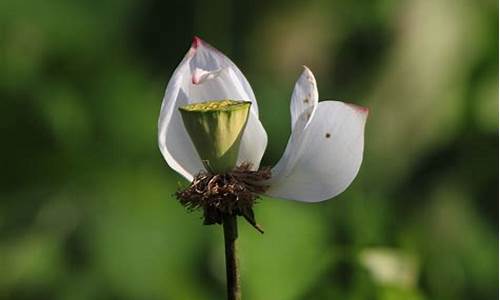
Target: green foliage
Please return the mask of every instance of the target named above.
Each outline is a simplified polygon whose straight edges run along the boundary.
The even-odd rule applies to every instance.
[[[263,164],[272,165],[279,159],[289,136],[289,100],[293,85],[304,63],[316,73],[321,99],[338,99],[370,107],[370,115],[367,123],[365,157],[359,176],[345,193],[334,200],[312,205],[263,198],[256,207],[256,217],[267,232],[262,236],[240,221],[241,267],[244,299],[416,299],[493,299],[498,297],[498,2],[485,0],[333,1],[213,1],[66,1],[2,0],[0,4],[0,128],[3,139],[0,158],[0,299],[222,299],[225,291],[221,227],[201,225],[201,214],[187,213],[172,195],[183,179],[168,168],[157,147],[157,119],[166,81],[187,50],[192,34],[198,34],[230,56],[247,76],[257,96],[261,118],[270,138]]]

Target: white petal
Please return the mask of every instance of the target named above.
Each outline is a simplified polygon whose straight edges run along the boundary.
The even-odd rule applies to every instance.
[[[252,101],[251,115],[244,133],[242,145],[240,149],[240,159],[251,162],[258,166],[267,142],[267,136],[258,118],[258,109],[256,100],[248,82],[236,66],[226,56],[199,39],[195,37],[192,46],[172,76],[167,86],[158,122],[159,132],[158,140],[160,149],[169,166],[191,182],[195,174],[205,169],[184,127],[178,108],[183,105],[211,100],[226,99]]]
[[[303,115],[303,113],[307,111],[311,111],[313,112],[318,103],[318,92],[315,78],[312,72],[304,65],[304,69],[301,75],[297,81],[295,85],[290,104],[292,128],[293,129],[298,118]],[[308,118],[308,114],[305,114],[304,116]]]
[[[284,155],[272,171],[273,177],[270,182],[271,186],[266,194],[274,197],[309,202],[314,202],[326,200],[339,194],[347,188],[356,176],[361,165],[364,145],[364,128],[368,113],[367,109],[337,101],[324,101],[319,103],[315,114],[302,130],[298,122],[295,127]]]
[[[160,148],[166,160],[170,167],[186,178],[188,181],[192,181],[194,175],[205,169],[185,128],[180,114],[177,108],[188,104],[188,99],[183,90],[180,90],[175,104],[175,108],[171,115],[169,122],[165,128],[165,133],[159,136],[160,142]]]
[[[302,134],[305,128],[315,113],[318,103],[318,93],[315,79],[313,73],[304,65],[304,70],[296,82],[292,96],[290,105],[292,126],[292,134],[285,149],[285,151],[281,159],[273,169],[273,176],[276,178],[287,175],[295,164],[295,162],[301,152],[302,146],[298,144],[302,141]],[[307,98],[308,101],[303,101]]]
[[[249,115],[249,116],[245,130],[243,134],[240,146],[240,150],[237,164],[239,165],[245,162],[251,162],[251,169],[256,170],[259,168],[261,160],[266,148],[267,144],[267,135],[260,121],[252,110]]]
[[[196,68],[193,73],[192,76],[192,84],[196,85],[201,83],[207,80],[208,79],[212,79],[219,75],[222,70],[222,69],[217,70],[213,71],[210,72],[199,68]]]
[[[185,80],[181,88],[185,91],[188,96],[190,103],[194,103],[212,100],[218,100],[229,99],[234,100],[249,101],[250,95],[244,90],[233,69],[226,67],[226,68],[209,71],[197,68],[191,76],[191,80]]]
[[[211,72],[227,68],[232,70],[233,79],[239,83],[246,96],[244,100],[252,102],[252,110],[258,117],[258,106],[252,89],[246,78],[235,64],[227,57],[222,53],[204,41],[197,37],[194,37],[192,47],[197,52],[190,63],[191,74],[194,73],[196,69],[199,69]],[[206,99],[210,101],[214,99]]]

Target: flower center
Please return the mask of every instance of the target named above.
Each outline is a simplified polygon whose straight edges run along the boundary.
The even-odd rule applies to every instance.
[[[185,127],[206,169],[213,174],[224,173],[231,171],[236,165],[238,157],[241,139],[245,127],[247,122],[251,102],[238,101],[224,99],[226,100],[216,100],[199,103],[190,104],[179,108]]]

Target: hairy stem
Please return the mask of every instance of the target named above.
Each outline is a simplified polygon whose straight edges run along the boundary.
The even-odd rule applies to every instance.
[[[239,271],[239,265],[237,253],[237,239],[238,235],[237,224],[237,216],[230,214],[225,214],[223,218],[223,224],[225,247],[226,270],[227,286],[227,300],[240,300],[241,298],[240,280]]]

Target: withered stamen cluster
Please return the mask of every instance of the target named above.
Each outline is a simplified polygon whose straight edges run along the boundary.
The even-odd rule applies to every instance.
[[[263,232],[256,222],[252,208],[259,196],[265,192],[269,187],[262,182],[271,178],[271,171],[268,167],[255,171],[250,170],[251,164],[244,163],[232,171],[224,174],[213,174],[206,172],[202,172],[195,176],[192,183],[187,187],[176,192],[176,196],[180,203],[190,211],[198,210],[203,208],[204,224],[208,225],[213,224],[222,224],[223,214],[230,214],[243,216],[251,225],[261,232]]]

